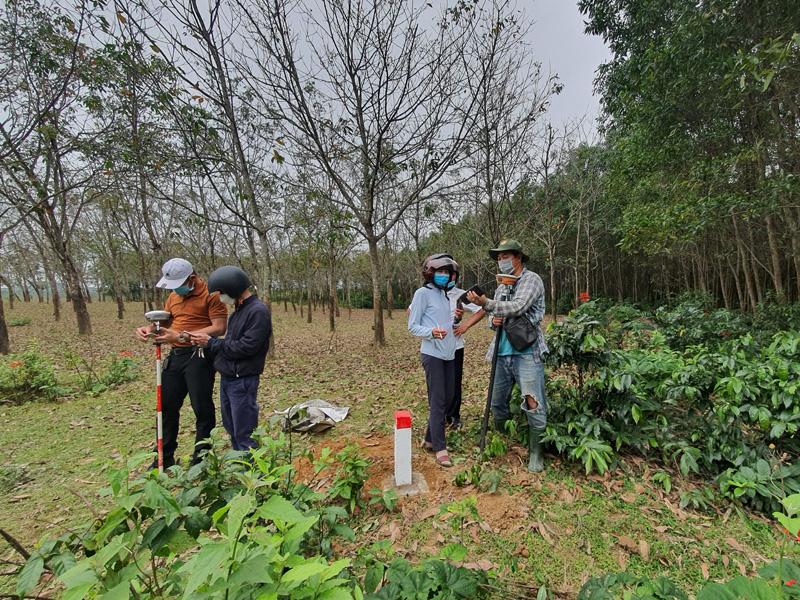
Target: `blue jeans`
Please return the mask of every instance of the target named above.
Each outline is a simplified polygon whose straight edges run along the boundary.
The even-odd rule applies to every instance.
[[[257,443],[252,439],[252,433],[257,426],[259,409],[256,398],[260,375],[239,377],[221,377],[220,394],[220,402],[223,425],[230,436],[234,450],[247,450],[257,447]]]
[[[543,362],[534,360],[533,354],[498,356],[491,401],[492,412],[495,419],[510,419],[509,402],[514,383],[518,384],[522,398],[521,408],[527,417],[529,426],[535,429],[544,429],[547,422],[547,405]],[[527,399],[531,395],[539,405],[531,411],[527,405]]]

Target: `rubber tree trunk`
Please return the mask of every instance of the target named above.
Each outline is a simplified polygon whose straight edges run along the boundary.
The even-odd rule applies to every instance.
[[[4,304],[2,296],[0,292],[0,355],[4,355],[10,353],[10,343],[8,329],[4,312]]]
[[[71,258],[68,254],[58,256],[61,262],[64,270],[64,275],[73,309],[76,316],[79,334],[84,335],[88,335],[92,333],[91,323],[86,300],[82,292],[80,276]]]
[[[54,271],[52,269],[48,264],[45,264],[45,271],[50,289],[53,308],[53,317],[56,322],[60,321],[61,315],[61,300],[57,282]]]
[[[786,300],[783,282],[782,258],[778,242],[778,234],[774,219],[772,215],[765,217],[772,268],[771,273],[776,294],[777,303],[783,304]]]
[[[389,319],[393,319],[393,314],[392,310],[394,301],[393,287],[391,274],[387,279],[386,290],[387,300],[386,304],[387,316]]]
[[[552,246],[548,248],[548,254],[550,265],[550,307],[553,320],[557,321],[556,288],[555,254],[555,248]]]
[[[800,209],[797,213],[797,217],[793,216],[791,208],[784,208],[785,219],[789,226],[791,233],[791,239],[792,255],[795,274],[796,300],[800,300]]]
[[[385,339],[384,324],[381,297],[381,283],[382,283],[378,242],[374,237],[368,237],[368,243],[371,271],[373,299],[373,323],[374,343],[379,346],[385,345]]]
[[[331,269],[328,282],[328,288],[329,308],[328,312],[329,316],[329,330],[334,333],[335,329],[336,309],[335,277],[333,269]]]

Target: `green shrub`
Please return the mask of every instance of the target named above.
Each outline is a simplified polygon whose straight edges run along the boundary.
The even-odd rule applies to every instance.
[[[103,493],[111,499],[108,513],[82,528],[75,528],[60,538],[43,540],[16,576],[16,594],[22,598],[35,590],[43,576],[57,578],[64,587],[63,599],[133,597],[142,600],[171,597],[241,600],[256,598],[364,599],[357,571],[366,571],[365,586],[377,598],[435,597],[427,595],[409,596],[407,590],[428,591],[436,597],[454,599],[480,597],[487,576],[434,558],[415,567],[403,561],[386,564],[374,557],[330,560],[331,541],[339,536],[355,542],[354,532],[345,524],[349,516],[343,507],[330,503],[340,496],[312,490],[316,478],[332,467],[332,460],[317,461],[311,481],[297,481],[290,441],[286,434],[271,437],[256,433],[260,446],[251,453],[223,451],[220,436],[212,435],[212,447],[201,463],[185,470],[175,465],[165,477],[154,470],[136,478],[131,471],[152,458],[149,453],[131,459],[126,467],[110,471],[109,486]],[[350,464],[343,472],[361,474],[356,451],[352,447],[340,456]]]
[[[9,320],[8,325],[12,327],[16,327],[29,325],[33,320],[29,317],[17,317]]]
[[[49,360],[36,350],[32,349],[22,353],[9,355],[0,359],[0,401],[11,403],[20,403],[31,400],[54,400],[69,392],[66,388],[59,386],[53,367]]]
[[[103,366],[102,370],[97,368],[92,361],[88,360],[83,356],[74,352],[69,351],[64,354],[67,361],[75,372],[79,383],[80,390],[91,395],[97,395],[128,382],[136,380],[140,368],[130,352],[122,352],[112,358]]]
[[[132,357],[124,355],[120,355],[112,358],[99,378],[100,383],[108,387],[115,387],[136,380],[138,376],[138,365]]]
[[[663,309],[659,329],[648,329],[634,308],[615,310],[588,303],[549,329],[550,364],[557,369],[548,379],[549,415],[545,440],[559,452],[581,462],[586,470],[602,472],[612,465],[617,452],[632,451],[675,468],[684,476],[700,476],[719,486],[721,496],[767,512],[784,496],[800,490],[800,447],[796,435],[800,421],[800,332],[780,331],[770,337],[753,335],[748,331],[725,340],[710,332],[721,323],[740,324],[743,318],[723,310],[709,315],[700,304],[681,303],[676,309]],[[693,506],[707,506],[715,496],[702,490],[685,498]],[[682,325],[678,314],[693,315]]]

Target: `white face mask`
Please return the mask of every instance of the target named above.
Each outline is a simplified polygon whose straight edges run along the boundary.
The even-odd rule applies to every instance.
[[[220,296],[220,301],[228,305],[234,305],[235,303],[235,299],[227,295],[228,294],[221,293]]]
[[[500,273],[505,274],[512,274],[514,270],[514,264],[512,259],[508,258],[509,259],[503,259],[498,261],[498,266]]]

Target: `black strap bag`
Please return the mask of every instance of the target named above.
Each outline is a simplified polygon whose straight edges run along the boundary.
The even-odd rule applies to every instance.
[[[526,312],[522,315],[504,318],[503,328],[511,345],[518,351],[523,351],[528,349],[536,342],[538,334],[538,327],[534,325]]]

